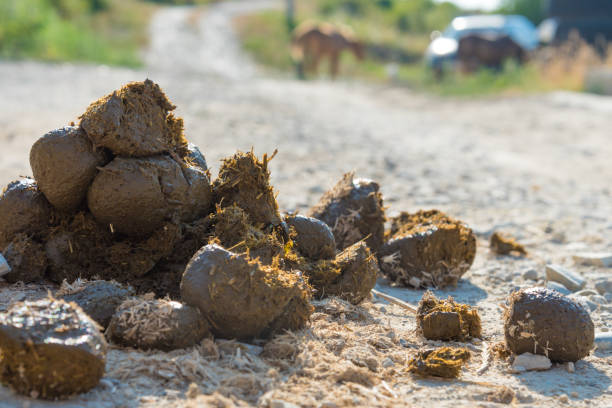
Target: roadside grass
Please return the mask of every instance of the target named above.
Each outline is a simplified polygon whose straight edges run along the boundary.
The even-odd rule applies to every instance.
[[[136,67],[142,64],[140,50],[146,45],[148,24],[155,5],[135,0],[104,0],[100,9],[90,9],[95,2],[78,0],[59,2],[47,0],[1,0],[0,5],[0,58],[13,59],[36,59],[48,61],[72,61],[89,62]]]

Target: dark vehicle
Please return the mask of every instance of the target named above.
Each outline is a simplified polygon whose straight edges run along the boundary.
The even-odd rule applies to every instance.
[[[539,35],[541,43],[548,45],[556,45],[564,42],[568,40],[572,32],[576,31],[582,39],[592,44],[604,46],[607,42],[612,41],[612,1],[608,0],[548,0],[546,13],[549,18],[543,21],[539,27]]]
[[[435,72],[440,73],[448,66],[453,67],[457,60],[457,55],[460,39],[469,35],[476,35],[484,37],[499,37],[508,36],[524,50],[528,52],[536,48],[539,42],[537,29],[526,17],[518,15],[473,15],[454,18],[443,33],[432,34],[432,40],[425,54],[425,61]]]

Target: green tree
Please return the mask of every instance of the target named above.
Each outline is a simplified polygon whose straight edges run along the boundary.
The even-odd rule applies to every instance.
[[[506,14],[516,14],[523,15],[529,19],[535,24],[539,24],[545,17],[545,6],[546,0],[503,0],[502,4],[498,11],[499,13]]]

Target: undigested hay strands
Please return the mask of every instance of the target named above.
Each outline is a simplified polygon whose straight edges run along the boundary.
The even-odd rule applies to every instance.
[[[15,237],[15,234],[22,232],[28,234],[33,234],[45,229],[51,217],[52,207],[39,189],[35,181],[29,178],[25,178],[11,182],[0,194],[0,251]]]
[[[382,195],[379,191],[379,184],[371,180],[355,178],[353,173],[346,173],[336,185],[322,196],[318,203],[309,210],[307,215],[319,219],[331,227],[335,238],[337,249],[341,250],[365,238],[368,245],[375,253],[383,243],[385,215]]]
[[[470,351],[466,348],[441,347],[436,349],[431,350],[419,351],[417,355],[408,361],[408,371],[425,377],[430,376],[446,378],[456,378],[460,375],[462,366],[470,359]]]
[[[418,306],[416,319],[418,328],[425,338],[433,340],[453,340],[462,341],[470,337],[480,338],[482,334],[481,320],[477,310],[465,304],[456,303],[451,296],[445,300],[438,300],[431,291],[427,291],[421,299]]]
[[[97,168],[106,164],[107,159],[102,151],[95,151],[90,140],[82,129],[74,126],[69,126],[48,132],[34,143],[30,152],[30,163],[32,171],[40,189],[48,200],[56,209],[67,212],[76,210],[84,201],[90,184],[97,172]]]
[[[505,236],[498,232],[494,232],[491,236],[490,241],[490,248],[495,254],[502,255],[508,255],[514,253],[521,255],[527,255],[527,252],[524,246],[518,243],[514,238]]]
[[[297,267],[305,273],[310,283],[316,291],[315,296],[321,298],[328,296],[337,296],[354,304],[358,304],[369,296],[371,291],[375,285],[379,269],[375,256],[371,252],[365,242],[361,241],[350,246],[337,255],[335,259],[329,260],[310,261],[303,258]]]
[[[187,142],[183,134],[183,121],[169,112],[176,108],[169,100],[158,85],[147,79],[143,82],[132,82],[91,104],[80,118],[80,125],[95,145],[107,148],[117,155],[128,157],[140,157],[151,156],[163,153],[176,153],[180,158],[186,154]]]
[[[274,265],[265,266],[245,255],[238,255],[215,244],[209,244],[196,253],[188,264],[181,281],[181,298],[185,303],[199,308],[201,312],[210,323],[212,333],[221,338],[233,338],[247,340],[259,337],[270,336],[276,331],[287,329],[296,330],[304,326],[313,310],[308,301],[311,296],[309,288],[297,272],[291,272],[280,269]],[[286,327],[277,323],[282,315],[287,316],[280,321],[290,326]],[[271,332],[270,325],[276,329]]]
[[[215,203],[223,207],[235,205],[242,209],[248,216],[251,223],[260,228],[276,227],[280,224],[281,220],[274,191],[269,181],[270,175],[268,164],[276,153],[269,157],[265,153],[261,162],[252,152],[244,153],[239,151],[234,155],[223,160],[218,177],[213,184],[213,191]]]
[[[514,354],[530,353],[544,355],[554,362],[574,362],[587,356],[593,347],[594,341],[594,326],[588,311],[579,303],[552,290],[544,288],[535,287],[520,290],[511,294],[508,299],[509,305],[504,314],[504,333],[507,346]]]
[[[269,265],[276,261],[280,263],[290,248],[291,244],[285,244],[281,235],[277,229],[272,229],[268,228],[267,231],[252,224],[248,215],[244,210],[234,204],[234,205],[223,208],[217,204],[216,212],[211,217],[214,224],[214,236],[225,248],[229,248],[236,253],[247,253],[251,259],[258,259],[262,264]]]
[[[200,342],[209,332],[208,325],[198,309],[169,299],[154,299],[152,294],[142,297],[130,298],[120,305],[110,321],[107,331],[107,335],[112,341],[122,345],[146,350],[150,349],[171,350],[190,347]]]
[[[404,213],[391,220],[391,228],[386,235],[388,240],[378,252],[381,270],[392,281],[400,285],[419,288],[424,287],[443,287],[456,284],[458,280],[470,267],[474,261],[476,250],[476,238],[471,229],[459,221],[451,218],[437,210],[421,211],[414,214]]]
[[[86,392],[97,385],[104,373],[107,344],[96,323],[85,314],[78,306],[50,298],[34,302],[15,303],[7,312],[0,315],[0,381],[11,386],[18,393],[37,398],[52,399],[66,397],[74,394]]]

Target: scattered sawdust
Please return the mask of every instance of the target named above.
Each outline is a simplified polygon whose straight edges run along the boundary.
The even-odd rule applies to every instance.
[[[515,395],[514,391],[510,388],[506,386],[500,386],[497,390],[490,392],[487,396],[487,401],[497,403],[506,404],[510,404],[515,400]]]

